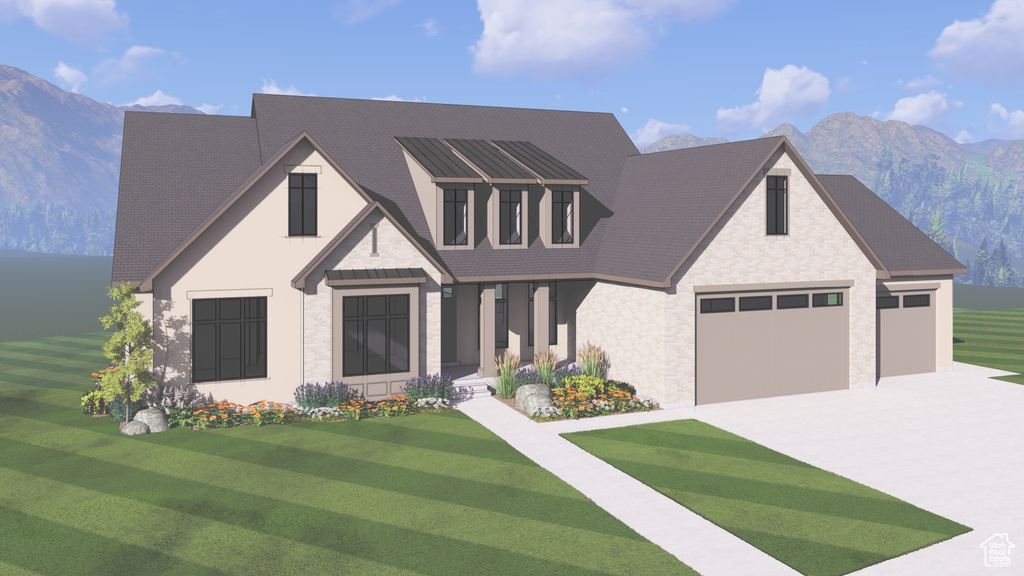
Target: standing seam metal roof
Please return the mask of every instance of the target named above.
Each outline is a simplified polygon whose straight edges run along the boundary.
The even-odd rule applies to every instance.
[[[444,140],[482,172],[489,181],[501,180],[505,183],[536,183],[538,178],[523,168],[486,141],[475,139],[452,139]],[[508,182],[513,180],[517,182]]]
[[[494,145],[538,175],[544,180],[561,181],[575,181],[580,184],[586,184],[587,178],[581,174],[531,142],[527,141],[500,141],[493,141]]]
[[[481,177],[439,140],[435,138],[405,137],[395,137],[400,145],[407,150],[434,179],[474,179],[478,181],[482,181]]]

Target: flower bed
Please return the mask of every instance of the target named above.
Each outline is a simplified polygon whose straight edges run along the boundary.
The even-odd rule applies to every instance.
[[[552,405],[558,409],[560,415],[555,417],[533,417],[539,421],[548,421],[566,419],[571,419],[620,413],[649,411],[658,409],[658,404],[655,400],[636,396],[627,391],[619,390],[614,390],[592,396],[588,396],[576,387],[569,386],[562,388],[558,388],[552,391]]]

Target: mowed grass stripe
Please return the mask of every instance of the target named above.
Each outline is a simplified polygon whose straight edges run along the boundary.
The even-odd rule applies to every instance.
[[[953,355],[955,361],[968,363],[1018,373],[1012,376],[1001,377],[997,379],[1024,385],[1024,334],[1024,310],[1010,310],[1008,311],[967,311],[954,314],[954,337],[963,341],[953,345]]]
[[[61,337],[32,341],[0,342],[0,390],[74,387],[79,387],[80,395],[86,391],[91,383],[91,373],[108,365],[100,347],[108,338],[105,333],[73,337]],[[68,345],[59,345],[61,341]]]
[[[694,419],[620,428],[563,434],[571,442],[805,574],[817,576],[847,573],[969,531],[966,527],[830,472],[807,466],[801,485],[794,485],[788,468],[772,460],[774,451]],[[709,444],[723,446],[722,438],[747,444],[735,465],[746,470],[726,473],[708,468]],[[678,444],[646,445],[644,441],[667,431],[678,436]],[[752,459],[749,454],[760,451],[766,455]]]
[[[0,480],[5,486],[0,492],[0,506],[26,517],[27,523],[56,528],[55,534],[16,535],[41,538],[42,543],[27,543],[32,549],[46,542],[48,548],[85,547],[95,540],[108,545],[110,558],[85,554],[85,563],[95,563],[88,567],[66,567],[62,574],[229,574],[242,576],[250,573],[250,565],[264,565],[290,559],[316,569],[318,573],[411,574],[415,573],[320,547],[306,545],[293,539],[267,535],[229,522],[224,522],[106,492],[99,492],[38,476],[19,472],[0,466]],[[247,557],[245,563],[225,563],[223,554],[233,548]],[[38,498],[20,498],[18,494],[37,492],[46,495]],[[53,541],[54,535],[62,536],[68,540]],[[238,548],[243,541],[246,549]]]
[[[43,573],[32,571],[17,565],[0,560],[0,574],[4,574],[6,576],[44,576]],[[4,548],[1,542],[0,545],[0,556],[4,556]],[[2,526],[2,519],[0,519],[0,526]],[[63,572],[69,574],[72,572]],[[27,523],[27,520],[22,521]]]

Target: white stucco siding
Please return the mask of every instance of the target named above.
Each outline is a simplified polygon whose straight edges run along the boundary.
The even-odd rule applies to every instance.
[[[304,293],[305,382],[327,382],[333,380],[343,381],[340,375],[332,374],[332,287],[326,286],[325,271],[335,269],[422,268],[430,279],[419,287],[419,338],[418,365],[422,375],[440,372],[440,288],[442,275],[414,244],[379,211],[374,211],[318,266],[308,276]],[[377,227],[377,256],[372,254],[372,230]]]
[[[191,298],[215,298],[249,296],[267,296],[267,378],[197,384],[200,391],[213,393],[214,399],[245,403],[261,400],[292,401],[294,389],[302,382],[302,294],[290,285],[291,280],[366,204],[365,199],[306,141],[299,143],[257,181],[219,218],[155,278],[153,288],[154,329],[157,347],[154,363],[158,381],[165,384],[188,385],[191,381]],[[317,237],[288,237],[288,179],[285,167],[300,166],[299,171],[319,171],[317,201]]]
[[[669,333],[666,339],[670,349],[666,370],[681,399],[688,402],[694,402],[695,366],[695,286],[716,285],[813,282],[852,280],[848,301],[850,333],[849,370],[851,387],[874,385],[875,378],[875,268],[788,155],[784,154],[769,168],[770,173],[788,171],[789,181],[788,235],[766,235],[766,179],[762,176],[726,215],[725,221],[702,244],[673,280],[675,290],[666,307]]]

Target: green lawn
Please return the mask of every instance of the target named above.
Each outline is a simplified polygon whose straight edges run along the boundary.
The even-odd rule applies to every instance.
[[[695,574],[692,570],[639,535],[459,411],[329,424],[309,423],[196,431],[181,429],[138,437],[122,436],[111,418],[89,418],[80,412],[77,402],[91,380],[89,373],[106,365],[98,347],[106,339],[102,334],[0,344],[0,573],[62,576],[76,574],[517,574]]]
[[[961,309],[954,309],[953,322],[953,336],[962,341],[953,344],[953,356],[955,361],[979,365],[1017,373],[1011,376],[999,377],[997,379],[1018,384],[1024,384],[1024,327],[1024,309],[989,311],[976,311]]]
[[[801,573],[818,576],[846,574],[969,531],[968,528],[840,476],[809,465],[702,422],[693,419],[562,435],[571,442],[665,495]]]

